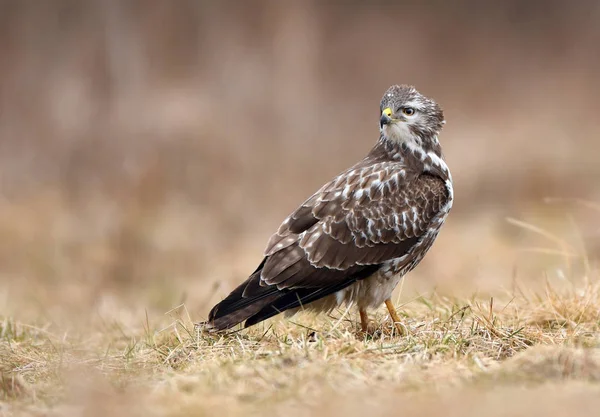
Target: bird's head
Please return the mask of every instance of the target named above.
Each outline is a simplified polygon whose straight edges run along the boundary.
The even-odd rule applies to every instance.
[[[380,131],[383,138],[399,143],[418,146],[425,149],[438,147],[437,136],[445,122],[443,112],[439,105],[432,100],[420,94],[413,86],[405,85],[393,85],[383,95],[380,106]]]

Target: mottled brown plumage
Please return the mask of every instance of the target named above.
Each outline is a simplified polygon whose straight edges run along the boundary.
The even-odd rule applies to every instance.
[[[381,100],[380,139],[365,158],[326,184],[291,214],[269,240],[262,263],[250,277],[211,310],[206,325],[213,330],[224,330],[243,322],[247,327],[283,311],[304,308],[327,311],[344,302],[357,304],[365,330],[366,308],[376,308],[385,301],[393,318],[398,318],[389,299],[400,278],[418,264],[433,243],[452,205],[453,193],[450,173],[443,159],[437,136],[444,122],[442,111],[436,103],[420,94],[412,86],[391,86]]]

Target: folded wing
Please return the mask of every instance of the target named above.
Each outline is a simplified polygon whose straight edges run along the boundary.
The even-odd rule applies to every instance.
[[[213,308],[209,314],[208,325],[217,330],[226,329],[244,321],[246,327],[286,310],[301,306],[336,292],[376,272],[385,261],[408,255],[418,242],[430,229],[430,223],[448,200],[449,195],[443,180],[433,175],[411,175],[398,163],[385,162],[364,166],[358,166],[343,173],[320,189],[289,216],[271,238],[265,251],[265,257],[255,272],[227,297]]]

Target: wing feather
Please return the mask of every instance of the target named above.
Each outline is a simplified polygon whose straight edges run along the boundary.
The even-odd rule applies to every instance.
[[[357,264],[371,265],[405,255],[429,229],[430,221],[438,212],[449,196],[444,182],[441,178],[429,175],[410,174],[403,166],[392,162],[371,165],[362,170],[353,170],[327,184],[289,216],[271,240],[265,254],[276,255],[276,241],[301,248],[311,265],[318,268],[345,269]],[[285,280],[278,280],[280,286],[285,286]],[[263,278],[272,276],[263,272]],[[304,284],[309,285],[310,275]],[[294,243],[289,243],[294,238]]]
[[[417,173],[396,162],[386,161],[363,166],[358,165],[342,174],[321,188],[288,217],[268,242],[263,262],[252,276],[210,312],[209,321],[218,329],[228,328],[244,320],[248,326],[302,302],[310,302],[339,290],[373,273],[386,261],[407,255],[430,230],[431,222],[451,196],[443,179],[437,176]]]

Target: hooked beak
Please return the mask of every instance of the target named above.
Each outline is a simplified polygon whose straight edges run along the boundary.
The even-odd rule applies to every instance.
[[[380,129],[383,129],[384,126],[392,123],[393,119],[391,118],[392,112],[390,108],[385,108],[382,112],[380,119]]]

